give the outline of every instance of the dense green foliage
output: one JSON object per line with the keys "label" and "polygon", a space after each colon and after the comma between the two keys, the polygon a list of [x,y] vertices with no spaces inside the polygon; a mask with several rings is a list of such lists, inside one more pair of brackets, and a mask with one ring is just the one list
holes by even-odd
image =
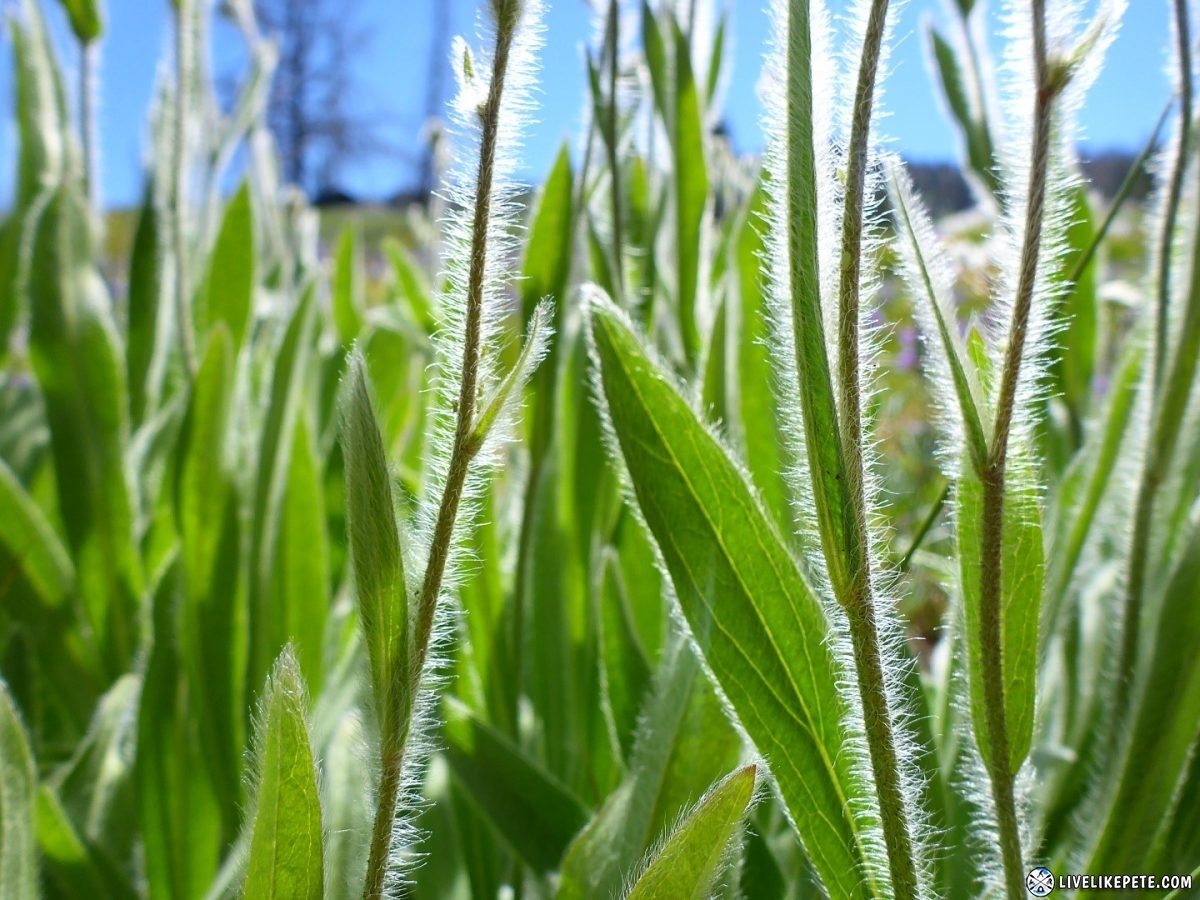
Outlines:
{"label": "dense green foliage", "polygon": [[[864,0],[832,19],[818,0],[773,0],[765,164],[736,159],[718,129],[727,23],[705,32],[690,3],[597,3],[597,41],[587,54],[590,124],[579,158],[566,149],[532,192],[513,179],[541,38],[541,0],[487,0],[480,47],[456,43],[458,149],[445,191],[380,243],[349,227],[325,248],[316,212],[282,186],[262,109],[275,57],[245,0],[225,4],[246,43],[251,74],[231,110],[221,112],[204,66],[212,3],[174,1],[175,48],[154,104],[144,199],[126,258],[110,259],[91,193],[90,104],[71,103],[38,0],[23,0],[11,21],[19,147],[14,204],[0,232],[0,899],[294,897],[808,898],[1025,897],[1025,872],[1185,875],[1200,864],[1200,398],[1200,155],[1194,133],[1190,4],[1174,0],[1179,101],[1148,208],[1102,207],[1079,176],[1073,121],[1125,7],[1110,0],[1085,24],[1083,3],[1005,2],[1013,46],[998,73],[981,35],[985,3],[958,0],[926,36],[978,206],[934,228],[901,165],[875,149],[890,4]],[[106,24],[99,1],[60,4],[82,52],[84,96]]]}

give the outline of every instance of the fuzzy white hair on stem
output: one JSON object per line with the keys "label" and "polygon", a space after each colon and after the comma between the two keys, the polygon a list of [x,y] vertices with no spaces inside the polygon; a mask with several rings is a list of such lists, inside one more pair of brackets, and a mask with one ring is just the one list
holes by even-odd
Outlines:
{"label": "fuzzy white hair on stem", "polygon": [[[917,796],[916,750],[908,736],[901,678],[905,668],[902,633],[890,609],[895,580],[880,550],[885,541],[873,472],[877,464],[863,398],[872,396],[880,334],[864,311],[863,296],[873,296],[877,276],[873,260],[878,239],[878,211],[870,202],[878,177],[878,156],[873,152],[869,126],[877,92],[879,64],[887,57],[888,3],[858,3],[845,20],[848,30],[846,71],[840,71],[832,49],[830,21],[822,3],[792,4],[774,2],[771,8],[776,38],[768,63],[765,94],[770,210],[774,240],[769,246],[769,303],[778,358],[784,361],[786,391],[781,403],[800,473],[793,490],[800,501],[797,527],[818,534],[803,541],[824,551],[810,554],[809,569],[821,572],[821,591],[835,626],[834,651],[846,664],[846,703],[864,722],[869,746],[862,772],[878,789],[858,811],[881,849],[868,858],[871,879],[912,897],[929,880],[921,849],[927,830],[913,797]],[[849,80],[855,85],[843,119],[836,114],[834,85]],[[835,419],[840,450],[813,446],[831,425]]]}
{"label": "fuzzy white hair on stem", "polygon": [[[1047,360],[1064,323],[1050,314],[1069,287],[1051,276],[1066,250],[1066,232],[1071,223],[1071,195],[1080,185],[1074,149],[1081,138],[1077,115],[1102,66],[1107,49],[1116,36],[1127,0],[1102,0],[1093,17],[1086,17],[1083,2],[1051,3],[1047,11],[1046,34],[1048,61],[1056,89],[1046,183],[1047,187],[1034,293],[1022,355],[1012,421],[1013,441],[1029,447],[1037,424],[1034,412],[1048,396]],[[996,149],[1002,180],[1004,201],[995,244],[999,275],[993,294],[994,301],[982,323],[996,373],[1000,372],[1010,335],[1006,332],[1016,298],[1033,152],[1033,124],[1030,111],[1036,107],[1038,89],[1030,75],[1033,65],[1031,21],[1024,3],[1008,0],[1000,11],[1006,42],[999,73],[1001,115],[997,127]]]}
{"label": "fuzzy white hair on stem", "polygon": [[[444,320],[434,338],[435,360],[433,367],[434,436],[431,442],[432,461],[417,516],[417,542],[427,549],[437,514],[438,488],[445,483],[452,447],[462,369],[472,246],[472,224],[479,174],[481,127],[479,116],[491,83],[495,24],[488,13],[479,18],[477,52],[461,36],[454,41],[451,60],[460,84],[450,131],[454,162],[441,193],[450,211],[444,227],[447,234],[443,262],[446,287],[440,302]],[[481,395],[500,381],[494,362],[509,312],[505,299],[516,276],[514,265],[520,240],[520,186],[514,177],[526,127],[532,118],[538,64],[536,56],[543,43],[542,0],[506,1],[505,6],[519,6],[520,14],[506,68],[504,90],[500,104],[485,243],[486,259],[483,283],[480,376]],[[485,471],[494,466],[500,441],[489,441],[477,456],[456,531],[466,526]],[[542,329],[538,340],[544,348],[549,333]],[[532,357],[534,366],[544,354],[543,350]]]}
{"label": "fuzzy white hair on stem", "polygon": [[432,748],[428,725],[433,721],[443,647],[451,640],[451,604],[462,570],[465,538],[474,523],[488,472],[496,466],[504,435],[510,432],[515,406],[532,371],[545,355],[550,328],[548,304],[540,304],[531,319],[525,344],[512,371],[502,375],[495,366],[507,316],[506,297],[513,279],[518,239],[518,189],[514,175],[523,126],[530,118],[537,52],[542,42],[542,0],[489,0],[489,14],[479,18],[482,53],[472,53],[464,41],[456,41],[452,52],[460,87],[453,134],[460,145],[446,191],[449,210],[444,258],[446,287],[441,305],[446,320],[434,339],[432,437],[425,488],[416,515],[414,548],[423,576],[407,590],[415,602],[409,622],[404,695],[396,734],[383,735],[379,797],[367,873],[366,896],[376,899],[397,888],[411,864],[412,817],[420,807],[420,781]]}

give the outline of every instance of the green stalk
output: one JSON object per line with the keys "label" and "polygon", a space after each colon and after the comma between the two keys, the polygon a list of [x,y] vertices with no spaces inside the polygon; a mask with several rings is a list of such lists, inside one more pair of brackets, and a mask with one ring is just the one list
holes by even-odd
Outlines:
{"label": "green stalk", "polygon": [[[1179,202],[1188,163],[1187,150],[1191,125],[1192,86],[1189,25],[1185,0],[1176,0],[1174,5],[1181,81],[1180,142],[1173,166],[1160,243],[1154,354],[1154,401],[1150,437],[1137,496],[1125,598],[1121,653],[1119,658],[1115,708],[1124,715],[1137,661],[1146,576],[1156,498],[1171,463],[1186,409],[1200,341],[1200,279],[1194,265],[1182,337],[1172,360],[1168,333],[1172,245]],[[1200,233],[1192,257],[1200,259]]]}
{"label": "green stalk", "polygon": [[403,761],[411,726],[413,706],[426,658],[437,606],[452,546],[454,528],[471,461],[482,446],[476,438],[476,406],[482,354],[484,283],[487,258],[487,240],[502,96],[511,47],[519,17],[519,5],[513,0],[501,0],[497,5],[497,32],[491,84],[486,102],[480,111],[481,141],[472,224],[463,357],[455,428],[447,477],[439,507],[417,609],[409,685],[396,737],[383,748],[379,803],[374,821],[364,897],[374,900],[383,898],[396,803],[402,780]]}
{"label": "green stalk", "polygon": [[1133,187],[1144,172],[1146,164],[1157,145],[1158,136],[1166,119],[1172,104],[1168,103],[1164,108],[1150,135],[1138,156],[1131,164],[1116,193],[1111,200],[1101,223],[1084,252],[1078,259],[1066,281],[1070,285],[1077,284],[1104,240],[1113,222],[1131,193]]}
{"label": "green stalk", "polygon": [[176,9],[176,105],[174,122],[173,159],[172,235],[175,255],[175,299],[181,350],[188,379],[193,378],[197,370],[196,351],[192,327],[187,236],[188,174],[189,164],[187,124],[189,88],[192,78],[192,58],[194,51],[191,29],[192,8],[195,0],[179,0]]}
{"label": "green stalk", "polygon": [[841,598],[850,626],[865,726],[893,887],[897,899],[918,897],[918,881],[908,813],[903,796],[899,761],[888,698],[871,579],[864,463],[860,377],[859,332],[864,202],[870,127],[877,73],[888,9],[888,0],[872,0],[858,73],[847,164],[847,177],[843,212],[839,307],[839,428],[844,474],[854,535],[850,582]]}
{"label": "green stalk", "polygon": [[947,482],[919,527],[908,549],[902,557],[898,567],[901,572],[909,572],[914,555],[919,550],[940,514],[949,498],[951,485]]}
{"label": "green stalk", "polygon": [[1007,455],[1018,382],[1034,294],[1045,212],[1053,102],[1062,84],[1053,81],[1047,58],[1045,31],[1045,0],[1032,0],[1035,77],[1037,88],[1030,176],[1016,294],[998,399],[993,443],[980,478],[983,484],[982,549],[980,576],[980,634],[982,678],[986,709],[985,723],[990,751],[988,769],[997,818],[1006,889],[1010,899],[1025,896],[1024,869],[1014,794],[1006,716],[1001,623],[1003,526]]}
{"label": "green stalk", "polygon": [[1189,21],[1186,0],[1173,0],[1180,80],[1180,106],[1179,137],[1162,227],[1158,265],[1158,302],[1156,311],[1155,354],[1155,388],[1161,387],[1169,352],[1168,329],[1171,281],[1172,243],[1183,187],[1192,121],[1193,87]]}

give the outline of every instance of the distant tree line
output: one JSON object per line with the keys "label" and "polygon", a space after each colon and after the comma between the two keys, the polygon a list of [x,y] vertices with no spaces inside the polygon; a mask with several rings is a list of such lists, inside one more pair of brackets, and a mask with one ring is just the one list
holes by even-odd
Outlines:
{"label": "distant tree line", "polygon": [[[936,217],[963,211],[974,205],[975,196],[967,179],[958,165],[942,162],[907,161],[906,165],[916,188],[932,215]],[[1084,176],[1094,191],[1106,200],[1113,198],[1137,158],[1136,154],[1124,151],[1106,151],[1094,154],[1085,154],[1080,164]],[[1132,188],[1130,198],[1134,202],[1144,201],[1152,189],[1154,176],[1142,165]]]}

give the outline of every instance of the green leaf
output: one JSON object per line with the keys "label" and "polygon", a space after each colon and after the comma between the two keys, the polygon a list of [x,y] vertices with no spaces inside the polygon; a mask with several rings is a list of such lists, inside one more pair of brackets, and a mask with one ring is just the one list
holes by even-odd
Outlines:
{"label": "green leaf", "polygon": [[904,250],[909,262],[911,286],[926,313],[920,319],[928,350],[949,373],[954,396],[941,398],[939,402],[948,410],[957,408],[967,447],[976,470],[982,470],[986,462],[988,441],[980,410],[983,400],[978,382],[972,378],[975,369],[967,363],[967,352],[960,337],[951,299],[947,294],[948,286],[940,275],[949,271],[948,264],[938,256],[939,248],[927,244],[925,237],[933,233],[928,215],[915,197],[908,177],[896,166],[890,174],[890,196],[905,239]]}
{"label": "green leaf", "polygon": [[30,283],[31,312],[30,353],[44,399],[50,427],[60,515],[75,563],[79,589],[90,624],[112,673],[125,672],[138,645],[142,578],[134,537],[134,517],[126,461],[129,438],[128,406],[122,349],[111,317],[111,304],[104,283],[93,265],[89,215],[78,191],[64,187],[54,194],[42,216],[35,241]]}
{"label": "green leaf", "polygon": [[[1035,467],[1024,454],[1015,449],[1010,451],[1003,508],[1000,611],[1001,651],[1010,772],[1016,773],[1030,750],[1033,733],[1038,662],[1039,620],[1045,568],[1040,500]],[[982,672],[982,652],[980,628],[983,485],[970,462],[964,459],[956,493],[956,520],[959,560],[965,619],[971,711],[977,741],[984,760],[991,763]]]}
{"label": "green leaf", "polygon": [[766,258],[767,244],[764,238],[767,208],[767,195],[764,183],[760,181],[748,203],[736,243],[737,306],[734,326],[736,338],[737,417],[730,416],[732,431],[744,450],[747,467],[767,509],[784,535],[791,534],[794,526],[785,474],[788,464],[784,451],[785,444],[775,386],[779,378],[769,343],[768,314],[763,291],[762,261]]}
{"label": "green leaf", "polygon": [[643,0],[642,9],[642,38],[644,51],[650,75],[654,102],[669,132],[673,130],[671,125],[674,114],[674,105],[671,101],[671,93],[666,45],[656,15],[650,3]]}
{"label": "green leaf", "polygon": [[[529,322],[542,299],[551,298],[556,300],[551,328],[561,335],[567,307],[566,295],[574,246],[574,178],[568,145],[564,143],[545,184],[529,231],[520,283],[523,319]],[[547,356],[530,398],[534,405],[529,414],[533,436],[532,454],[536,457],[544,453],[552,435],[557,379],[558,342],[551,342]]]}
{"label": "green leaf", "polygon": [[[1050,369],[1055,394],[1062,395],[1076,420],[1084,419],[1091,409],[1092,383],[1098,349],[1097,326],[1096,265],[1091,264],[1082,270],[1073,284],[1065,284],[1066,293],[1055,306],[1053,316],[1056,323],[1056,348],[1051,358]],[[1070,191],[1069,222],[1065,231],[1065,251],[1059,255],[1053,277],[1062,282],[1074,271],[1095,238],[1096,224],[1088,198],[1087,185],[1079,184]]]}
{"label": "green leaf", "polygon": [[587,809],[569,790],[510,741],[458,702],[448,698],[444,707],[445,721],[446,758],[455,774],[469,792],[471,797],[525,864],[538,874],[547,874],[557,868],[571,839],[587,821]]}
{"label": "green leaf", "polygon": [[25,729],[6,683],[0,678],[0,874],[0,900],[35,900],[39,896],[37,860],[35,838],[35,799],[37,788],[36,770]]}
{"label": "green leaf", "polygon": [[[986,189],[995,194],[1000,187],[995,168],[995,157],[990,130],[977,87],[968,87],[966,75],[955,48],[930,24],[928,31],[933,50],[933,59],[948,106],[959,127],[963,140],[967,164]],[[965,53],[979,53],[979,47],[973,47]],[[968,1],[960,0],[960,5]]]}
{"label": "green leaf", "polygon": [[608,305],[591,304],[591,329],[601,392],[636,501],[671,576],[681,610],[713,674],[757,748],[766,757],[806,849],[828,891],[837,896],[864,897],[865,853],[852,806],[870,798],[870,788],[854,771],[844,747],[846,711],[838,685],[843,678],[825,646],[830,626],[822,607],[740,471],[639,344],[631,330]]}
{"label": "green leaf", "polygon": [[77,39],[84,44],[90,44],[102,35],[104,27],[100,0],[60,0],[61,4],[67,12],[72,29]]}
{"label": "green leaf", "polygon": [[707,146],[701,104],[691,65],[689,41],[675,22],[675,111],[671,124],[675,187],[677,303],[682,341],[687,361],[694,366],[699,356],[700,339],[696,317],[699,291],[703,278],[701,270],[704,248],[703,232],[708,200],[709,184],[705,151]]}
{"label": "green leaf", "polygon": [[324,676],[323,663],[325,628],[331,604],[332,588],[321,463],[306,415],[302,413],[296,420],[285,492],[280,510],[280,530],[274,568],[275,611],[276,619],[274,626],[278,639],[291,644],[306,681],[315,692],[321,689]]}
{"label": "green leaf", "polygon": [[224,813],[224,835],[231,840],[237,829],[236,808],[243,803],[241,763],[245,740],[243,703],[248,642],[244,589],[242,585],[241,523],[227,447],[233,416],[236,347],[224,322],[219,322],[208,338],[203,358],[190,387],[187,410],[175,449],[174,511],[179,538],[179,561],[183,587],[182,622],[179,651],[195,696],[195,715]]}
{"label": "green leaf", "polygon": [[786,8],[787,37],[785,62],[787,77],[784,116],[791,127],[786,142],[783,183],[773,185],[775,222],[787,232],[780,239],[787,248],[786,259],[780,260],[777,289],[790,299],[792,317],[790,338],[798,375],[794,390],[798,391],[813,500],[825,563],[835,598],[844,599],[855,595],[858,574],[863,572],[868,550],[851,495],[852,480],[843,456],[843,443],[828,352],[826,325],[823,312],[819,238],[821,219],[818,185],[827,175],[819,169],[825,149],[815,123],[819,120],[814,98],[824,89],[815,82],[813,39],[814,24],[809,3],[795,3]]}
{"label": "green leaf", "polygon": [[222,845],[222,808],[209,770],[196,689],[189,679],[178,648],[178,624],[175,598],[181,589],[178,565],[172,565],[163,576],[154,598],[154,641],[144,679],[137,717],[137,744],[135,772],[144,857],[147,893],[151,900],[191,900],[204,894],[218,870]]}
{"label": "green leaf", "polygon": [[373,776],[369,769],[366,735],[361,716],[354,710],[342,716],[322,754],[322,796],[327,832],[325,852],[326,900],[360,900],[365,880],[374,810],[370,784]]}
{"label": "green leaf", "polygon": [[48,608],[57,608],[66,604],[76,579],[71,559],[59,538],[39,507],[4,461],[0,458],[0,542],[16,562],[25,577]]}
{"label": "green leaf", "polygon": [[[53,787],[44,784],[39,799],[39,839],[44,855],[48,853],[43,825],[63,839],[60,876],[67,876],[78,868],[104,867],[108,860],[125,860],[133,853],[138,839],[138,814],[133,771],[138,709],[142,683],[141,675],[128,674],[118,679],[96,705],[87,733],[67,763],[57,769],[53,777]],[[71,848],[74,842],[86,847],[88,861],[77,858]],[[65,833],[66,827],[78,832],[77,838]],[[69,817],[70,823],[55,824],[63,816]],[[40,817],[44,811],[51,817],[44,824]],[[62,811],[50,811],[49,806],[62,807]]]}
{"label": "green leaf", "polygon": [[39,4],[30,0],[22,0],[22,16],[10,16],[8,23],[12,40],[15,75],[15,112],[19,149],[12,207],[0,236],[0,359],[8,353],[11,332],[28,308],[26,295],[29,275],[28,245],[36,229],[45,197],[71,173],[78,174],[79,166],[59,68]]}
{"label": "green leaf", "polygon": [[36,198],[80,174],[79,151],[75,141],[59,66],[40,6],[35,0],[21,0],[21,21],[14,17],[10,19],[17,79],[16,112],[20,140],[14,210],[27,210]]}
{"label": "green leaf", "polygon": [[728,857],[729,845],[738,836],[755,791],[756,766],[750,765],[731,774],[713,789],[682,822],[679,827],[651,862],[628,895],[628,900],[705,900]]}
{"label": "green leaf", "polygon": [[342,444],[345,463],[347,532],[351,552],[360,619],[368,653],[375,706],[385,740],[395,737],[404,723],[397,718],[409,708],[412,698],[408,696],[410,682],[409,613],[404,568],[389,471],[371,396],[369,380],[361,356],[356,353],[349,358],[347,392],[342,415]]}
{"label": "green leaf", "polygon": [[409,250],[396,239],[388,237],[383,241],[382,248],[390,263],[396,280],[396,286],[401,297],[406,301],[415,324],[427,334],[432,334],[437,330],[438,320],[433,293],[417,266],[411,258]]}
{"label": "green leaf", "polygon": [[1196,651],[1196,636],[1200,631],[1200,603],[1196,602],[1200,573],[1200,525],[1194,524],[1180,560],[1167,581],[1152,647],[1137,677],[1135,717],[1130,719],[1129,741],[1103,829],[1087,870],[1092,873],[1134,871],[1143,866],[1153,871],[1164,843],[1192,756],[1200,750],[1200,655]]}
{"label": "green leaf", "polygon": [[1056,507],[1052,550],[1048,558],[1047,630],[1052,633],[1057,611],[1064,601],[1101,504],[1112,483],[1112,477],[1136,404],[1145,356],[1145,342],[1134,339],[1130,344],[1112,380],[1102,416],[1063,477],[1055,499]]}
{"label": "green leaf", "polygon": [[352,227],[346,227],[341,233],[335,254],[331,289],[332,295],[332,316],[339,340],[346,348],[356,340],[363,327],[362,308],[363,304],[364,278],[361,243],[357,233]]}
{"label": "green leaf", "polygon": [[258,248],[253,205],[249,183],[244,182],[228,205],[210,260],[206,279],[197,304],[196,317],[199,335],[205,335],[218,323],[223,322],[228,327],[235,349],[243,345],[251,321],[257,273]]}
{"label": "green leaf", "polygon": [[131,417],[134,423],[140,423],[150,412],[146,407],[149,398],[157,393],[150,384],[160,319],[160,310],[164,301],[164,267],[158,207],[154,195],[153,185],[148,184],[138,217],[129,264],[129,280],[127,296],[126,353],[127,380],[129,385]]}
{"label": "green leaf", "polygon": [[286,639],[277,629],[272,604],[276,557],[282,522],[281,510],[286,492],[296,423],[310,370],[309,361],[317,350],[314,332],[314,286],[311,282],[304,290],[290,318],[274,358],[267,363],[273,370],[266,414],[261,426],[255,482],[249,564],[251,592],[250,617],[250,652],[246,680],[248,691],[264,682]]}
{"label": "green leaf", "polygon": [[[0,458],[0,572],[4,572],[5,583],[0,588],[0,607],[9,615],[7,626],[0,626],[0,633],[7,631],[7,640],[0,638],[0,643],[28,641],[30,681],[14,680],[14,687],[25,704],[35,700],[41,710],[62,705],[62,717],[74,727],[82,727],[106,679],[94,637],[82,622],[75,598],[75,570],[68,552],[42,510],[4,461]],[[46,714],[32,712],[35,722]]]}
{"label": "green leaf", "polygon": [[519,397],[521,392],[546,354],[551,336],[548,322],[553,319],[553,307],[548,300],[536,306],[527,326],[527,331],[518,356],[511,368],[500,380],[483,402],[471,436],[471,442],[477,449],[482,447],[492,428],[515,394]]}
{"label": "green leaf", "polygon": [[64,807],[58,792],[44,783],[39,789],[36,804],[36,828],[38,845],[48,879],[66,895],[74,897],[103,897],[124,900],[134,900],[138,895],[121,872],[98,856],[77,832]]}
{"label": "green leaf", "polygon": [[724,62],[724,50],[729,18],[727,14],[722,14],[718,23],[714,37],[712,50],[709,59],[709,68],[705,95],[706,105],[711,107],[715,100],[717,91],[721,84],[721,75]]}
{"label": "green leaf", "polygon": [[[525,538],[528,544],[524,603],[528,618],[528,636],[520,636],[528,650],[528,694],[542,724],[542,758],[551,772],[568,786],[575,787],[582,783],[579,747],[585,744],[580,684],[583,668],[586,603],[576,571],[578,557],[565,521],[569,488],[558,457],[551,455],[542,468],[531,502]],[[554,673],[554,677],[536,677],[538,673]]]}
{"label": "green leaf", "polygon": [[656,840],[739,758],[740,740],[725,717],[710,684],[705,680],[694,654],[680,638],[676,637],[657,674],[655,689],[647,697],[625,778],[572,843],[562,864],[559,900],[612,896],[621,887]]}
{"label": "green leaf", "polygon": [[651,667],[636,631],[617,553],[611,550],[604,555],[601,589],[596,600],[601,608],[597,617],[602,670],[602,698],[623,756],[629,758],[638,721],[638,714],[651,681]]}
{"label": "green leaf", "polygon": [[727,420],[729,412],[729,406],[727,394],[727,376],[728,364],[727,355],[728,333],[727,314],[728,302],[725,298],[718,305],[714,320],[706,357],[702,391],[702,402],[707,415],[714,421],[723,422]]}
{"label": "green leaf", "polygon": [[277,661],[268,684],[256,732],[255,746],[259,764],[247,874],[244,890],[245,896],[272,900],[321,900],[324,891],[322,812],[306,717],[305,687],[298,664],[290,648],[286,648]]}

